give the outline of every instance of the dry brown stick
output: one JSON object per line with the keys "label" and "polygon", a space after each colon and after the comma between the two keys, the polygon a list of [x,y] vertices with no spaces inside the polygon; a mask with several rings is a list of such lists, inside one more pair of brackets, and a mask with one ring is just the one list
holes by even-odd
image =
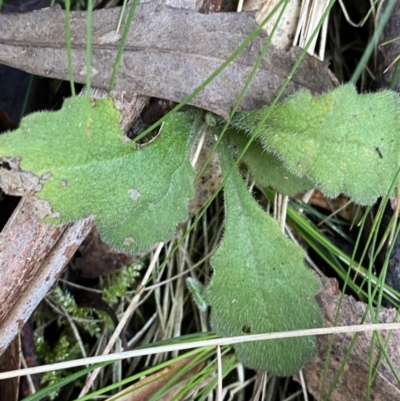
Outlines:
{"label": "dry brown stick", "polygon": [[31,198],[23,198],[0,234],[0,351],[1,355],[20,330],[43,298],[54,284],[72,256],[93,225],[93,218],[81,220],[69,225],[55,226],[43,225],[35,213],[35,201]]}

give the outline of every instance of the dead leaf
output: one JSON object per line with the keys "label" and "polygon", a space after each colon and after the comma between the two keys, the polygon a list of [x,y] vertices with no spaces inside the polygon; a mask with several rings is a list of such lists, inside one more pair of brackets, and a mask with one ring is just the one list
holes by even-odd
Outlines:
{"label": "dead leaf", "polygon": [[[349,359],[329,399],[331,401],[364,401],[366,396],[369,362],[371,347],[372,332],[361,332],[353,349]],[[317,336],[318,346],[318,354],[316,358],[304,366],[303,371],[308,389],[315,398],[319,399],[321,380],[324,370],[324,364],[328,354],[329,335]],[[400,399],[400,387],[383,356],[383,360],[379,367],[375,380],[371,388],[371,399],[375,401],[384,401]],[[337,281],[333,279],[322,279],[323,290],[318,294],[317,299],[323,313],[326,327],[332,327],[334,321],[340,295]],[[350,345],[354,333],[335,335],[326,378],[322,388],[322,394],[326,393],[332,382]],[[337,326],[361,324],[361,319],[367,307],[364,303],[356,301],[353,297],[345,295],[342,302],[340,315]],[[395,331],[391,333],[390,340],[386,347],[388,353],[396,370],[400,373],[400,332]],[[389,323],[396,322],[396,309],[380,308],[379,323]],[[374,364],[382,354],[378,345],[374,351]],[[388,335],[388,331],[381,331],[380,334],[384,342]],[[372,323],[368,317],[364,323]]]}
{"label": "dead leaf", "polygon": [[74,260],[73,269],[79,272],[79,275],[84,278],[94,278],[110,274],[123,267],[131,264],[142,256],[141,254],[134,255],[123,252],[118,252],[102,241],[101,241],[98,229],[94,228],[92,230],[79,247],[79,251],[80,255]]}
{"label": "dead leaf", "polygon": [[[115,90],[127,93],[158,97],[179,102],[205,81],[237,48],[258,25],[249,13],[220,13],[202,14],[188,10],[172,9],[156,2],[138,4],[116,80]],[[0,62],[36,74],[65,80],[69,80],[65,35],[65,14],[60,8],[54,8],[31,13],[16,15],[0,15]],[[189,103],[228,118],[254,66],[267,39],[266,32],[260,32],[233,62],[195,97]],[[293,48],[287,52],[270,46],[258,69],[256,74],[241,103],[239,110],[254,110],[271,103],[301,53],[301,49]],[[120,13],[120,8],[96,10],[93,15],[92,75],[92,85],[104,89],[108,88],[120,41],[106,40],[116,28]],[[337,85],[326,64],[307,54],[284,92],[286,97],[302,89],[310,90],[314,94],[325,92]],[[74,11],[71,15],[72,56],[74,81],[85,84],[85,73],[86,31],[86,13]]]}
{"label": "dead leaf", "polygon": [[344,219],[350,222],[354,222],[354,224],[358,224],[362,216],[363,210],[362,208],[351,201],[351,199],[343,195],[331,199],[322,194],[318,189],[314,189],[313,193],[308,203],[314,206],[322,208],[329,211],[333,215],[338,215]]}

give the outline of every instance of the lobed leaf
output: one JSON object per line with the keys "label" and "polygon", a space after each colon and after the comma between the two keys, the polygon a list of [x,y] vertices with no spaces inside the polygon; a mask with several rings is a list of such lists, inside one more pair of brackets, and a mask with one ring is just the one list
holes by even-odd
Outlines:
{"label": "lobed leaf", "polygon": [[[211,315],[212,327],[219,336],[233,336],[322,327],[322,316],[314,297],[321,286],[315,276],[305,268],[303,261],[304,251],[283,236],[278,227],[278,223],[262,210],[249,193],[236,167],[227,178],[224,186],[226,219],[224,236],[211,262],[214,272],[210,283],[201,295],[212,308]],[[295,338],[237,344],[235,348],[239,359],[243,364],[255,369],[263,369],[280,376],[292,375],[300,369],[304,363],[313,358],[316,352],[315,337],[300,337]],[[220,147],[219,154],[223,173],[225,177],[234,165],[233,161],[226,148]]]}
{"label": "lobed leaf", "polygon": [[[373,204],[377,198],[388,193],[399,169],[400,129],[400,118],[399,97],[395,92],[385,91],[372,94],[357,94],[353,85],[347,84],[321,96],[313,97],[310,93],[302,91],[275,107],[267,121],[259,129],[259,139],[266,148],[277,155],[294,175],[309,177],[324,194],[330,197],[335,197],[341,193],[347,195],[359,204]],[[253,132],[263,119],[266,109],[237,115],[233,121],[233,125],[248,132]]]}
{"label": "lobed leaf", "polygon": [[0,159],[20,158],[20,168],[38,176],[43,187],[35,196],[49,201],[54,211],[58,212],[58,218],[47,217],[45,221],[49,223],[64,223],[94,215],[102,238],[115,248],[133,252],[145,250],[156,242],[170,239],[178,223],[187,217],[188,201],[193,195],[193,171],[189,158],[193,137],[190,133],[194,115],[188,113],[178,113],[170,116],[163,125],[159,136],[146,146],[136,150],[119,129],[119,114],[114,108],[110,100],[93,100],[77,97],[66,100],[61,111],[35,113],[24,118],[19,130],[0,136]]}

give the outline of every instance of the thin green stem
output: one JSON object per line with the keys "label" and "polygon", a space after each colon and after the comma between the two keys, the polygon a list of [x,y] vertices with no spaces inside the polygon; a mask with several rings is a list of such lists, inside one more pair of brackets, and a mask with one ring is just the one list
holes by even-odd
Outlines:
{"label": "thin green stem", "polygon": [[65,23],[66,45],[67,49],[68,69],[69,79],[72,96],[76,96],[75,89],[73,71],[72,58],[71,37],[70,14],[70,6],[71,8],[70,0],[65,0]]}
{"label": "thin green stem", "polygon": [[87,25],[86,38],[86,96],[90,98],[90,93],[92,74],[91,68],[92,62],[92,27],[93,5],[93,0],[88,0],[87,7],[87,22],[86,20]]}
{"label": "thin green stem", "polygon": [[[121,40],[116,57],[114,64],[112,73],[109,86],[108,91],[112,90],[115,84],[116,79],[118,70],[122,57],[126,42],[132,22],[135,14],[136,8],[139,3],[139,0],[134,0],[130,8],[130,11],[124,29]],[[119,31],[120,26],[118,26]],[[122,17],[122,11],[121,14]]]}

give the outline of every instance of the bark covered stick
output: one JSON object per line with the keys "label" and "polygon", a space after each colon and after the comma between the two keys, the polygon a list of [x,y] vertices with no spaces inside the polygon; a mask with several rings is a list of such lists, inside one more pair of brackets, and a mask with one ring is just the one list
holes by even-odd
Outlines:
{"label": "bark covered stick", "polygon": [[81,220],[69,225],[57,226],[43,225],[35,214],[35,201],[31,198],[23,198],[20,202],[9,221],[0,234],[0,306],[0,356],[18,333],[40,302],[55,283],[70,259],[93,225],[92,218]]}

